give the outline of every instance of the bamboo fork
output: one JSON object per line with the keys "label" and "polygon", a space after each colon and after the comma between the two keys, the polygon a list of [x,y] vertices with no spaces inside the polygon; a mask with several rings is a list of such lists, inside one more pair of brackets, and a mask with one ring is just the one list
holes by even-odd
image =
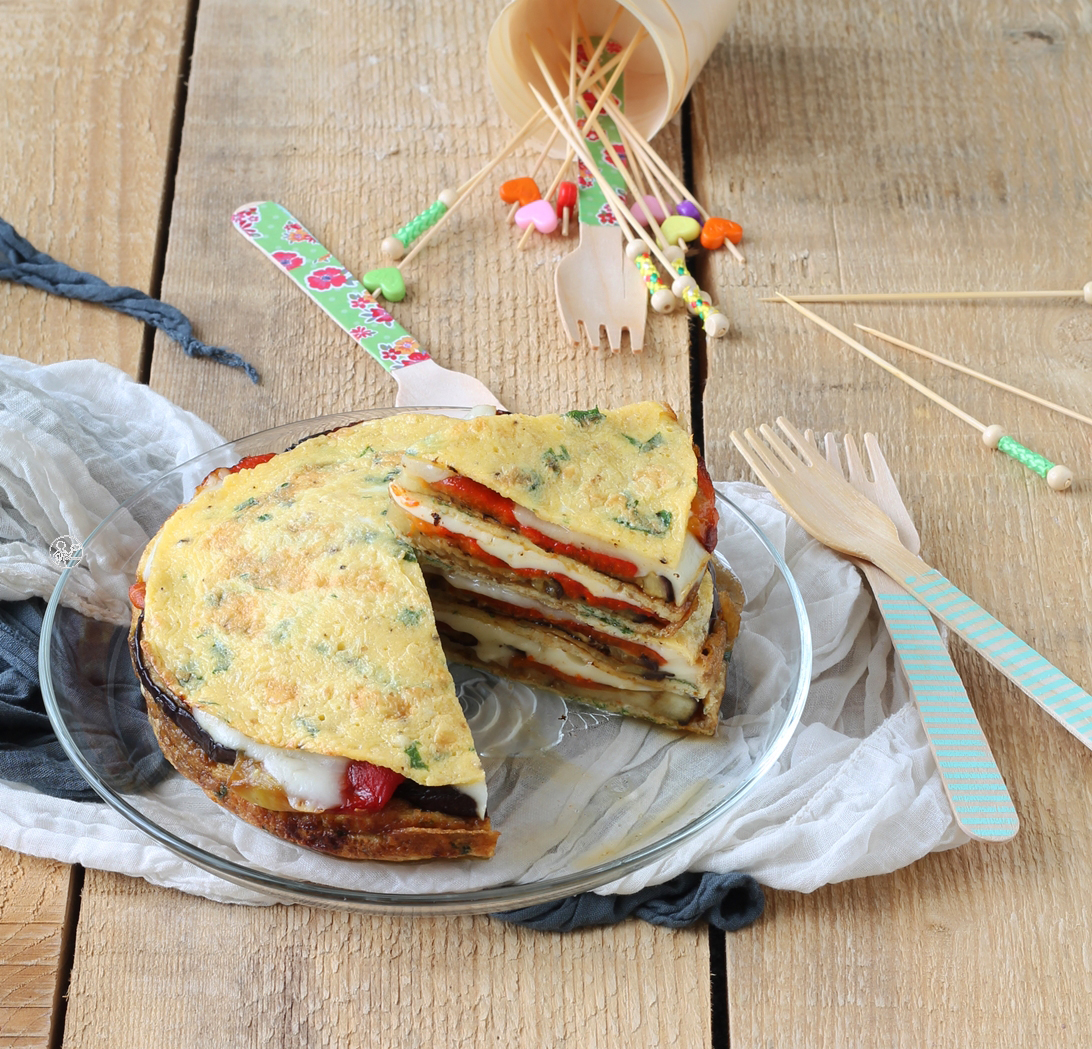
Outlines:
{"label": "bamboo fork", "polygon": [[799,455],[766,424],[760,426],[761,439],[752,429],[729,434],[732,441],[760,479],[808,533],[836,551],[872,562],[898,582],[911,596],[949,626],[1081,742],[1092,749],[1092,697],[943,576],[904,547],[890,518],[846,481],[788,420],[779,417],[776,424],[790,438]]}
{"label": "bamboo fork", "polygon": [[[989,842],[1009,841],[1018,831],[1019,822],[1013,803],[964,687],[929,612],[907,595],[887,573],[866,561],[858,560],[888,629],[936,764],[956,822],[971,838]],[[920,539],[874,434],[864,434],[864,445],[874,480],[868,481],[856,443],[848,433],[844,438],[845,466],[850,484],[893,519],[901,543],[914,555],[920,548]],[[842,473],[842,457],[833,434],[827,433],[823,449],[828,462]]]}

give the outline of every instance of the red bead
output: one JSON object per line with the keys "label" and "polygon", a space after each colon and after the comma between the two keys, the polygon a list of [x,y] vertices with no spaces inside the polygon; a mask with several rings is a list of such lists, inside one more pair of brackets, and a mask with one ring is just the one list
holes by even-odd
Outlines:
{"label": "red bead", "polygon": [[576,207],[578,198],[577,184],[569,181],[564,181],[560,183],[557,191],[556,206],[556,212],[558,217],[562,217],[564,209],[569,208],[571,213]]}

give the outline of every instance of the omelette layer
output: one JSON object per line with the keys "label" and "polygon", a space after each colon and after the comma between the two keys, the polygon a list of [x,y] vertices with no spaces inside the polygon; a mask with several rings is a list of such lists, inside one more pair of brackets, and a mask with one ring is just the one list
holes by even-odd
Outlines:
{"label": "omelette layer", "polygon": [[210,713],[243,735],[270,746],[371,762],[427,786],[473,784],[485,779],[441,651],[423,578],[411,546],[387,521],[387,485],[398,470],[398,456],[388,449],[452,421],[434,416],[398,416],[316,437],[260,465],[225,477],[218,488],[202,492],[168,519],[139,566],[145,585],[144,655],[165,684],[194,708]]}
{"label": "omelette layer", "polygon": [[697,459],[690,436],[670,409],[659,403],[647,402],[604,411],[596,409],[535,417],[515,415],[474,418],[449,431],[426,435],[409,446],[408,456],[470,478],[534,513],[541,520],[583,535],[648,564],[674,567],[682,561],[690,512],[697,490]]}

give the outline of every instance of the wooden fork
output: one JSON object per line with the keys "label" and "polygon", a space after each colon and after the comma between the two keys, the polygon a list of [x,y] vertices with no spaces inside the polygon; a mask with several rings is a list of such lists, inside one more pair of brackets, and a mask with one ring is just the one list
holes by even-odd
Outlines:
{"label": "wooden fork", "polygon": [[580,219],[578,247],[559,261],[555,275],[555,292],[564,329],[574,344],[581,343],[580,325],[584,328],[589,343],[598,349],[601,345],[601,330],[605,329],[610,350],[616,352],[621,348],[623,330],[629,330],[631,352],[642,351],[649,298],[642,277],[635,266],[625,255],[622,229],[615,225],[592,225]]}
{"label": "wooden fork", "polygon": [[[590,344],[598,349],[601,345],[601,330],[605,330],[610,351],[621,350],[623,330],[628,330],[631,352],[642,351],[648,308],[648,294],[641,273],[626,256],[623,230],[616,222],[605,222],[602,210],[607,202],[597,185],[581,186],[578,191],[579,245],[559,261],[555,274],[555,291],[563,327],[574,345],[581,342],[581,324]],[[609,165],[603,165],[603,174],[620,195],[626,191],[619,171]],[[614,121],[603,116],[600,128],[617,145],[621,140]]]}
{"label": "wooden fork", "polygon": [[834,550],[869,561],[888,573],[908,594],[901,599],[911,608],[913,601],[925,606],[1088,747],[1092,747],[1092,697],[936,571],[904,547],[890,518],[846,481],[834,467],[823,459],[802,433],[783,417],[776,423],[792,442],[798,455],[767,424],[760,425],[761,439],[751,428],[729,436],[760,479],[809,534]]}
{"label": "wooden fork", "polygon": [[[866,561],[856,560],[872,590],[891,637],[921,719],[957,824],[972,838],[989,842],[1009,841],[1018,831],[1019,821],[1011,799],[966,692],[929,612],[915,602],[907,602],[902,588],[883,571]],[[874,480],[869,481],[855,442],[848,433],[844,440],[846,467],[851,485],[891,517],[903,546],[917,555],[921,542],[874,434],[865,434],[864,443]],[[826,460],[842,473],[842,459],[834,434],[827,433],[823,442]]]}

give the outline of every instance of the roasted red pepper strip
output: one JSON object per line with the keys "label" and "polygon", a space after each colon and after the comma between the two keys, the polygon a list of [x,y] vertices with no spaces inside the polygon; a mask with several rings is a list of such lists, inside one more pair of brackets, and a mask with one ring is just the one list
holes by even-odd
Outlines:
{"label": "roasted red pepper strip", "polygon": [[410,529],[410,535],[418,533],[443,537],[469,555],[489,564],[506,569],[523,578],[549,577],[557,583],[567,597],[581,599],[594,606],[632,614],[642,620],[662,626],[666,621],[636,606],[621,600],[597,597],[581,584],[565,576],[534,569],[515,568],[485,552],[473,538],[458,534],[442,526],[414,519]]}
{"label": "roasted red pepper strip", "polygon": [[626,560],[586,549],[578,545],[556,540],[533,528],[520,523],[516,515],[513,501],[494,492],[486,486],[461,475],[453,475],[433,482],[432,487],[451,496],[458,502],[516,531],[544,550],[573,558],[606,575],[625,580],[633,580],[637,574],[637,566]]}
{"label": "roasted red pepper strip", "polygon": [[266,453],[266,454],[250,456],[245,457],[229,469],[229,473],[237,472],[255,467],[273,458],[276,453]]}
{"label": "roasted red pepper strip", "polygon": [[545,665],[526,655],[513,657],[508,666],[513,669],[532,669],[544,672],[549,677],[561,680],[580,687],[601,689],[605,687],[603,684],[582,676],[567,674],[556,669]]}
{"label": "roasted red pepper strip", "polygon": [[386,806],[394,792],[406,777],[393,770],[362,761],[351,761],[347,769],[342,808],[347,810],[376,812],[380,811]]}
{"label": "roasted red pepper strip", "polygon": [[708,552],[714,552],[717,543],[719,514],[716,507],[715,494],[709,473],[701,456],[695,446],[695,453],[697,457],[697,492],[691,506],[690,516],[688,522],[688,532],[695,537]]}
{"label": "roasted red pepper strip", "polygon": [[136,608],[141,609],[145,608],[146,588],[145,581],[141,580],[134,583],[129,589],[128,594],[130,603]]}

